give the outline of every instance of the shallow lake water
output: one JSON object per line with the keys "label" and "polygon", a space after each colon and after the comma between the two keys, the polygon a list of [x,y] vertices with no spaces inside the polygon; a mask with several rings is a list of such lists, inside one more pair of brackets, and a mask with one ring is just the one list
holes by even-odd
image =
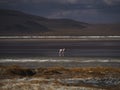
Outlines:
{"label": "shallow lake water", "polygon": [[[111,66],[120,67],[120,40],[112,40],[102,41],[104,40],[98,41],[58,41],[38,41],[40,40],[22,41],[11,40],[6,41],[2,40],[1,42],[0,40],[0,65],[8,65],[15,64],[23,66],[32,67],[32,68],[37,67],[46,67],[57,66],[72,67],[76,67],[93,66]],[[64,56],[60,57],[59,54],[59,49],[61,48],[65,48]]]}
{"label": "shallow lake water", "polygon": [[46,42],[42,41],[31,41],[27,40],[29,41],[0,41],[0,55],[1,57],[6,56],[59,56],[58,53],[60,48],[65,48],[64,56],[76,57],[81,56],[91,56],[96,57],[94,56],[109,57],[120,57],[120,41],[116,40],[118,41],[50,41]]}

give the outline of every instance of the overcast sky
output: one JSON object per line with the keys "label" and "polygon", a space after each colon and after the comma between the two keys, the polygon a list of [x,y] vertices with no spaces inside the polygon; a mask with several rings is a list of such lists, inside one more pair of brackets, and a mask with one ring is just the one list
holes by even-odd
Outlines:
{"label": "overcast sky", "polygon": [[68,18],[84,22],[95,23],[116,23],[120,22],[120,0],[0,0],[0,8],[9,9],[17,10],[32,14],[46,17],[51,18]]}

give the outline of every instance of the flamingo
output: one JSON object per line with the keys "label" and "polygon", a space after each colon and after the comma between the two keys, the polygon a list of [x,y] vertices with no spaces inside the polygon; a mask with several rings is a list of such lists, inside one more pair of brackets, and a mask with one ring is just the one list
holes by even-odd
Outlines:
{"label": "flamingo", "polygon": [[64,56],[65,48],[61,49],[59,49],[59,56]]}

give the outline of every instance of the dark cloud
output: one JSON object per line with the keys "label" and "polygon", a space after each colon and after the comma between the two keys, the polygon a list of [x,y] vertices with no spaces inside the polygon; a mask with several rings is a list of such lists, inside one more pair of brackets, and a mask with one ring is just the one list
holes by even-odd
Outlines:
{"label": "dark cloud", "polygon": [[75,19],[80,21],[91,22],[119,22],[120,20],[120,11],[119,13],[120,7],[120,0],[0,0],[0,8],[13,9],[22,11],[33,14],[47,17],[54,18],[68,18]]}
{"label": "dark cloud", "polygon": [[108,5],[113,5],[120,4],[120,0],[103,0],[105,4],[106,3]]}

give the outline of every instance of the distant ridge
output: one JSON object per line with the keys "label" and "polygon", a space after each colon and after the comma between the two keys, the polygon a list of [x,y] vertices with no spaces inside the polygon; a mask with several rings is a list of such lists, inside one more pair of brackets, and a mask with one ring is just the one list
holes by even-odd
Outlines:
{"label": "distant ridge", "polygon": [[4,10],[0,9],[0,34],[1,36],[12,35],[44,35],[44,36],[49,35],[56,35],[60,36],[65,35],[63,36],[78,35],[86,35],[84,36],[91,35],[120,35],[120,24],[87,24],[89,23],[79,22],[74,20],[66,19],[50,19],[38,16],[32,15],[27,14],[19,11],[11,10]]}

